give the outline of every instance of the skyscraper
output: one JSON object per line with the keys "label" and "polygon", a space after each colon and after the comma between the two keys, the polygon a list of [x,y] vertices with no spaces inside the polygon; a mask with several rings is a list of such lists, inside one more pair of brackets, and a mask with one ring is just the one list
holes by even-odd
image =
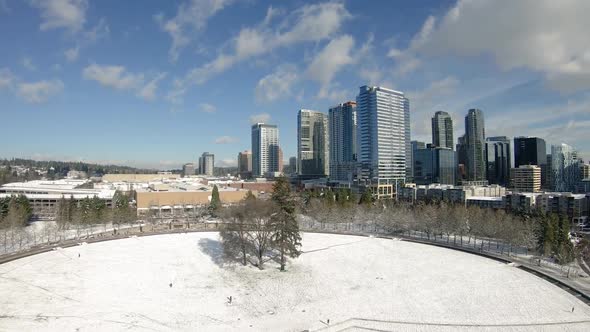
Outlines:
{"label": "skyscraper", "polygon": [[514,137],[514,166],[517,168],[523,165],[538,165],[541,169],[541,185],[545,188],[550,187],[550,173],[548,169],[549,164],[547,158],[546,143],[544,139],[536,137],[521,137]]}
{"label": "skyscraper", "polygon": [[486,181],[485,149],[485,133],[483,112],[478,109],[470,109],[465,119],[465,128],[466,132],[465,136],[467,163],[467,181]]}
{"label": "skyscraper", "polygon": [[499,136],[495,137],[490,137],[486,138],[485,152],[486,158],[486,168],[487,179],[490,184],[497,184],[505,186],[508,185],[510,179],[511,159],[511,155],[510,140],[505,136]]}
{"label": "skyscraper", "polygon": [[432,144],[437,147],[448,148],[453,149],[454,140],[453,131],[453,125],[451,116],[447,112],[439,111],[435,113],[432,119]]}
{"label": "skyscraper", "polygon": [[350,101],[339,105],[329,109],[329,113],[330,155],[330,175],[331,179],[342,181],[352,181],[356,165],[356,127],[357,123],[356,112],[356,102]]}
{"label": "skyscraper", "polygon": [[457,170],[457,182],[462,182],[467,180],[467,173],[466,169],[467,161],[467,152],[466,135],[463,135],[458,138],[458,142],[456,146]]}
{"label": "skyscraper", "polygon": [[200,173],[202,174],[211,176],[214,175],[214,154],[205,151],[199,159],[200,166],[199,164]]}
{"label": "skyscraper", "polygon": [[409,123],[409,102],[402,92],[381,87],[369,86],[362,86],[357,97],[357,141],[358,159],[360,171],[359,176],[359,184],[370,187],[378,198],[383,197],[393,197],[399,187],[406,181],[406,177],[411,174],[411,149],[409,137],[410,132]]}
{"label": "skyscraper", "polygon": [[247,150],[244,151],[239,153],[238,156],[238,174],[239,174],[241,178],[247,178],[251,177],[252,173],[252,155],[251,151]]}
{"label": "skyscraper", "polygon": [[329,176],[329,151],[328,118],[326,114],[316,111],[301,109],[298,113],[298,128],[297,132],[298,136],[297,144],[298,146],[298,154],[297,159],[298,165],[297,170],[299,175],[311,178]]}
{"label": "skyscraper", "polygon": [[264,176],[269,173],[279,172],[279,131],[276,125],[257,123],[252,126],[252,168],[253,176]]}
{"label": "skyscraper", "polygon": [[554,187],[553,189],[557,191],[574,191],[580,176],[580,170],[579,161],[577,157],[577,152],[569,145],[563,143],[561,144],[551,146],[551,157],[552,163],[551,167],[552,171],[552,179]]}

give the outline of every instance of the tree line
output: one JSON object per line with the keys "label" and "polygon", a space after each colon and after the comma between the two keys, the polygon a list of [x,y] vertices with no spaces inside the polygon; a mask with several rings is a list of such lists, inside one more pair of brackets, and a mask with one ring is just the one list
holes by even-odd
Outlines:
{"label": "tree line", "polygon": [[73,170],[86,172],[90,176],[101,176],[105,174],[131,174],[156,173],[157,170],[136,168],[128,166],[112,165],[103,165],[91,163],[79,162],[51,161],[38,161],[29,159],[15,158],[10,159],[0,159],[0,168],[0,185],[6,183],[27,180],[33,180],[38,178],[35,172],[30,172],[22,176],[18,176],[12,167],[17,166],[47,170],[47,179],[52,179],[65,177],[69,171]]}
{"label": "tree line", "polygon": [[136,209],[130,206],[130,197],[124,194],[117,192],[114,196],[112,202],[112,208],[108,208],[105,201],[95,196],[91,198],[87,197],[80,200],[76,200],[72,197],[62,197],[57,204],[56,209],[56,220],[57,224],[60,229],[67,229],[72,225],[90,225],[111,223],[118,224],[134,221],[136,218]]}
{"label": "tree line", "polygon": [[259,200],[249,191],[243,202],[240,204],[229,207],[218,212],[224,223],[220,233],[225,256],[232,260],[238,261],[244,265],[252,264],[262,270],[265,263],[272,260],[280,264],[280,270],[285,272],[287,257],[296,258],[301,254],[301,237],[298,224],[295,217],[297,204],[296,198],[291,192],[289,182],[285,177],[281,177],[275,182],[270,200]]}
{"label": "tree line", "polygon": [[16,228],[25,226],[29,222],[33,212],[28,199],[23,195],[16,196],[8,196],[0,199],[0,228]]}
{"label": "tree line", "polygon": [[580,246],[575,248],[570,239],[570,223],[568,217],[536,211],[529,213],[510,213],[503,210],[496,210],[439,201],[413,203],[390,200],[372,200],[369,190],[363,193],[358,201],[350,191],[340,189],[333,191],[315,192],[303,191],[300,196],[300,212],[322,223],[350,223],[365,225],[368,230],[398,234],[413,232],[419,232],[431,240],[441,239],[461,245],[478,242],[482,246],[499,246],[503,243],[509,246],[525,247],[543,256],[552,258],[561,264],[570,263],[584,248]]}

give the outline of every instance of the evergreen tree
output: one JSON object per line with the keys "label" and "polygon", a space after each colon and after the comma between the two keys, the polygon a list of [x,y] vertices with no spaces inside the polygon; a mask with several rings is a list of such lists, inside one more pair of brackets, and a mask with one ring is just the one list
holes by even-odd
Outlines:
{"label": "evergreen tree", "polygon": [[283,176],[277,179],[273,187],[273,193],[271,198],[276,207],[277,211],[271,216],[271,222],[274,232],[272,239],[273,243],[280,252],[280,270],[285,272],[286,256],[294,258],[300,256],[301,238],[299,230],[299,226],[295,218],[295,202],[291,193],[290,185],[286,177]]}
{"label": "evergreen tree", "polygon": [[557,258],[560,263],[563,264],[571,262],[574,258],[574,247],[570,239],[570,222],[568,217],[564,215],[560,217],[558,223],[559,227],[557,230]]}
{"label": "evergreen tree", "polygon": [[246,202],[252,201],[257,199],[255,195],[253,194],[251,190],[248,190],[248,191],[244,199],[245,203]]}
{"label": "evergreen tree", "polygon": [[369,206],[372,204],[372,192],[370,188],[365,188],[365,190],[362,194],[359,203],[360,204],[364,205]]}
{"label": "evergreen tree", "polygon": [[213,214],[221,207],[221,203],[219,195],[219,193],[217,185],[214,185],[212,192],[211,200],[210,203],[209,207],[209,211]]}

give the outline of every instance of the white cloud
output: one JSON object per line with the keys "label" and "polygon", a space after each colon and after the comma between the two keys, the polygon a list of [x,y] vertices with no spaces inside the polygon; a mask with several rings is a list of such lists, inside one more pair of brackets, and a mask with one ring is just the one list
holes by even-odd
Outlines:
{"label": "white cloud", "polygon": [[147,101],[152,101],[156,99],[157,95],[158,84],[167,76],[167,73],[158,73],[156,74],[146,81],[146,76],[152,76],[141,73],[134,73],[128,72],[124,66],[110,65],[104,65],[92,64],[83,69],[82,75],[85,79],[96,81],[103,86],[113,88],[119,90],[131,90],[135,91],[136,96]]}
{"label": "white cloud", "polygon": [[31,83],[22,83],[18,84],[18,95],[26,101],[30,103],[43,103],[52,96],[58,94],[63,90],[64,86],[63,82],[60,80],[53,80],[49,81],[45,80]]}
{"label": "white cloud", "polygon": [[217,112],[217,110],[215,106],[208,103],[201,103],[199,106],[199,110],[200,112],[209,113],[213,113]]}
{"label": "white cloud", "polygon": [[237,138],[229,136],[222,136],[217,138],[216,138],[214,142],[216,144],[230,144],[235,143],[239,141]]}
{"label": "white cloud", "polygon": [[77,32],[81,30],[86,21],[86,11],[88,7],[88,3],[87,0],[30,0],[31,5],[37,8],[41,11],[42,22],[39,29],[43,31],[52,29],[61,28],[67,29],[73,32]]}
{"label": "white cloud", "polygon": [[[431,134],[431,118],[435,112],[441,110],[449,112],[453,116],[451,110],[446,109],[447,105],[442,102],[455,93],[456,89],[459,84],[459,80],[452,76],[448,76],[440,80],[431,82],[425,89],[418,91],[410,91],[405,94],[410,101],[411,117],[411,133],[413,138],[422,139],[426,140]],[[457,117],[453,117],[453,121],[454,125],[458,124],[460,121]]]}
{"label": "white cloud", "polygon": [[163,79],[166,77],[167,73],[159,73],[156,77],[151,80],[137,92],[137,95],[142,98],[146,100],[151,101],[155,100],[157,95],[156,92],[158,87],[158,83]]}
{"label": "white cloud", "polygon": [[237,165],[237,159],[221,159],[223,160],[216,161],[215,164],[216,167],[236,167]]}
{"label": "white cloud", "polygon": [[79,55],[79,50],[80,50],[79,46],[75,46],[77,47],[71,48],[69,49],[64,52],[64,54],[66,58],[69,62],[73,62],[77,60]]}
{"label": "white cloud", "polygon": [[181,50],[191,42],[191,35],[194,35],[205,29],[208,19],[228,5],[233,0],[190,0],[181,4],[178,9],[176,16],[167,20],[161,14],[154,17],[159,24],[161,29],[169,34],[172,39],[172,45],[169,51],[170,61],[175,62],[178,58]]}
{"label": "white cloud", "polygon": [[340,29],[344,21],[352,17],[342,3],[332,2],[306,5],[294,11],[275,26],[272,30],[268,25],[270,21],[267,16],[263,22],[257,26],[244,28],[230,41],[231,51],[221,53],[213,60],[188,72],[184,79],[184,84],[201,84],[218,74],[247,59],[265,54],[275,49],[305,42],[316,42],[332,38]]}
{"label": "white cloud", "polygon": [[351,54],[354,48],[354,40],[352,36],[346,35],[332,40],[326,45],[324,49],[317,54],[312,61],[306,71],[306,75],[312,79],[320,83],[321,87],[318,95],[321,99],[328,95],[328,88],[334,76],[342,67],[353,63],[356,61]]}
{"label": "white cloud", "polygon": [[7,0],[0,0],[0,14],[3,13],[10,13],[11,11],[12,10],[8,7]]}
{"label": "white cloud", "polygon": [[88,80],[94,80],[107,87],[111,87],[119,90],[134,89],[143,83],[144,79],[144,74],[134,74],[127,72],[124,66],[111,66],[107,65],[103,66],[101,65],[93,64],[83,69],[83,77]]}
{"label": "white cloud", "polygon": [[266,113],[261,113],[259,114],[251,115],[249,118],[249,120],[251,124],[262,123],[267,123],[269,122],[271,118],[270,114]]}
{"label": "white cloud", "polygon": [[298,80],[297,68],[293,65],[284,65],[278,67],[276,71],[261,78],[258,82],[255,91],[256,99],[260,102],[272,102],[282,98],[292,96],[292,89]]}
{"label": "white cloud", "polygon": [[518,68],[524,68],[544,74],[549,87],[562,92],[567,93],[590,88],[590,45],[587,38],[587,33],[590,29],[590,22],[587,18],[587,14],[590,10],[590,2],[585,0],[570,0],[557,3],[553,0],[532,0],[508,1],[499,6],[497,1],[487,0],[474,1],[470,0],[461,0],[441,18],[429,17],[424,24],[422,30],[415,36],[406,50],[397,52],[393,51],[389,54],[402,59],[399,70],[408,72],[416,68],[423,57],[443,55],[476,56],[492,56],[503,71]]}
{"label": "white cloud", "polygon": [[36,70],[36,66],[33,63],[31,58],[29,57],[24,57],[21,59],[21,63],[24,68],[30,71],[34,71]]}
{"label": "white cloud", "polygon": [[13,85],[16,79],[16,77],[14,76],[9,68],[0,68],[0,89],[7,88],[11,88]]}

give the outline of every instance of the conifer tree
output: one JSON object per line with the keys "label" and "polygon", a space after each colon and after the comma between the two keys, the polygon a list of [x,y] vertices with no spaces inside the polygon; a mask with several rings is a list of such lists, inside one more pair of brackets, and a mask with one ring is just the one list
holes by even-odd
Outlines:
{"label": "conifer tree", "polygon": [[221,203],[219,195],[219,191],[217,185],[214,185],[212,192],[211,200],[210,203],[209,207],[209,211],[213,214],[221,207]]}
{"label": "conifer tree", "polygon": [[278,178],[273,187],[273,193],[271,198],[276,207],[277,211],[272,215],[271,220],[274,231],[272,239],[276,249],[280,251],[280,270],[285,272],[286,256],[294,258],[300,256],[301,238],[299,230],[299,226],[295,218],[295,202],[291,193],[290,184],[285,176]]}

